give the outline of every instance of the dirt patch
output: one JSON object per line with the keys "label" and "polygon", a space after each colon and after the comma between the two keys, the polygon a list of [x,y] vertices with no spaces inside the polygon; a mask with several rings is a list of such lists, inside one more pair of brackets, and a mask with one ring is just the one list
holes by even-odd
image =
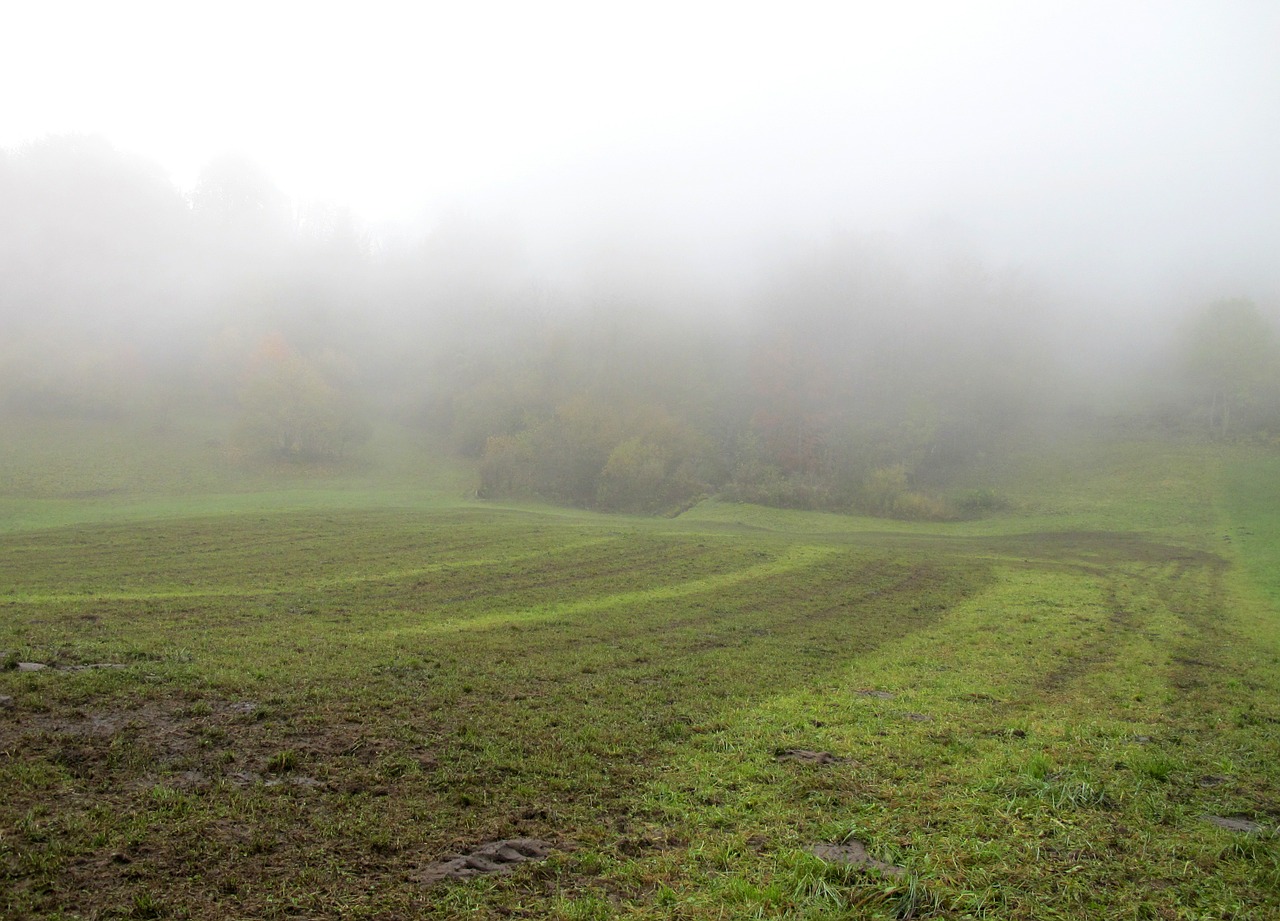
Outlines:
{"label": "dirt patch", "polygon": [[890,700],[895,699],[896,695],[890,692],[874,689],[861,689],[854,692],[859,696],[884,700]]}
{"label": "dirt patch", "polygon": [[432,863],[412,875],[414,880],[428,886],[435,885],[448,880],[461,880],[483,875],[509,872],[522,863],[545,860],[554,849],[550,843],[539,839],[522,838],[500,840],[485,844],[464,855],[454,855]]}
{"label": "dirt patch", "polygon": [[68,665],[60,665],[32,662],[18,662],[15,669],[20,672],[56,671],[71,672],[98,669],[123,669],[129,666],[118,663],[99,663]]}
{"label": "dirt patch", "polygon": [[[264,775],[253,771],[234,771],[226,774],[225,778],[228,783],[238,787],[248,787],[260,784],[265,787],[272,787],[289,786],[312,789],[323,789],[328,786],[325,782],[306,775],[290,774],[283,776]],[[194,775],[197,783],[203,782],[207,783],[209,779],[196,772],[188,772],[182,776]]]}
{"label": "dirt patch", "polygon": [[870,855],[861,842],[851,839],[840,845],[816,844],[809,847],[808,852],[829,863],[841,863],[857,866],[876,871],[885,876],[902,877],[906,872],[904,868],[882,861]]}
{"label": "dirt patch", "polygon": [[793,761],[804,764],[819,765],[845,763],[848,759],[838,757],[828,752],[823,752],[801,749],[788,749],[775,752],[775,760],[780,761]]}
{"label": "dirt patch", "polygon": [[59,765],[98,794],[120,789],[138,791],[161,785],[186,790],[202,790],[225,783],[235,787],[278,787],[328,789],[340,777],[342,791],[350,794],[381,787],[403,775],[435,770],[434,755],[424,748],[377,737],[354,725],[310,725],[251,700],[188,699],[184,698],[132,702],[92,712],[72,708],[53,713],[0,704],[0,750],[12,747]]}
{"label": "dirt patch", "polygon": [[1242,817],[1225,817],[1209,815],[1204,815],[1203,820],[1227,830],[1247,834],[1256,834],[1263,831],[1263,826],[1256,822]]}
{"label": "dirt patch", "polygon": [[910,712],[905,714],[904,713],[904,718],[910,721],[917,722],[929,722],[933,721],[933,717],[925,714]]}

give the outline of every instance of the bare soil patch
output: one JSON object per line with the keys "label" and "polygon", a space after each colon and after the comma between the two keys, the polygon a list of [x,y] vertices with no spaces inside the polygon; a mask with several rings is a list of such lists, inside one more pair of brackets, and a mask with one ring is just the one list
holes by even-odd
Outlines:
{"label": "bare soil patch", "polygon": [[840,863],[863,867],[867,869],[876,871],[886,876],[899,877],[905,875],[905,869],[878,859],[869,854],[864,844],[851,838],[841,845],[819,844],[811,845],[808,849],[809,853],[829,863]]}
{"label": "bare soil patch", "polygon": [[1242,817],[1224,817],[1212,815],[1204,815],[1203,819],[1208,822],[1226,830],[1248,834],[1257,834],[1263,830],[1263,825]]}
{"label": "bare soil patch", "polygon": [[33,662],[16,662],[15,669],[20,672],[33,672],[52,671],[75,672],[98,669],[123,669],[129,667],[125,664],[119,663],[60,664]]}
{"label": "bare soil patch", "polygon": [[23,750],[30,757],[45,757],[97,791],[128,788],[147,789],[159,782],[181,789],[204,789],[222,782],[238,787],[259,785],[322,789],[341,776],[343,791],[351,794],[381,783],[379,767],[385,759],[403,756],[430,770],[432,763],[431,752],[369,734],[364,727],[342,722],[307,723],[251,700],[169,698],[120,703],[90,711],[84,709],[34,710],[1,701],[0,746]]}
{"label": "bare soil patch", "polygon": [[412,875],[415,880],[429,887],[450,880],[462,880],[482,875],[509,872],[522,863],[545,860],[555,848],[550,843],[540,839],[520,838],[499,840],[487,843],[463,855],[452,855],[427,865]]}
{"label": "bare soil patch", "polygon": [[774,758],[778,761],[793,761],[804,764],[819,765],[845,763],[849,759],[838,757],[828,752],[799,749],[786,749],[776,753]]}

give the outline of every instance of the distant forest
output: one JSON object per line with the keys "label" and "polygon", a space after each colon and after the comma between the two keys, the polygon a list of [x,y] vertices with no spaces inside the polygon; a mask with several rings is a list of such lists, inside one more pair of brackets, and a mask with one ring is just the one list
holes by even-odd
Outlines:
{"label": "distant forest", "polygon": [[332,463],[355,457],[378,419],[420,427],[479,465],[482,496],[531,498],[605,510],[672,514],[707,495],[777,505],[934,520],[984,513],[999,497],[951,488],[959,478],[1016,438],[1059,429],[1108,427],[1169,437],[1269,440],[1280,435],[1280,354],[1269,308],[1230,293],[1210,304],[1169,305],[1169,322],[1127,337],[1125,353],[1107,340],[1106,324],[1073,324],[1073,306],[1015,272],[991,268],[966,252],[926,253],[891,239],[833,232],[821,244],[761,258],[743,284],[723,285],[613,239],[569,273],[542,271],[525,257],[519,234],[453,217],[416,239],[374,237],[340,208],[291,204],[251,161],[229,156],[210,164],[188,195],[179,191],[155,165],[89,137],[57,137],[0,154],[0,411],[169,423],[185,413],[225,418],[229,461]]}

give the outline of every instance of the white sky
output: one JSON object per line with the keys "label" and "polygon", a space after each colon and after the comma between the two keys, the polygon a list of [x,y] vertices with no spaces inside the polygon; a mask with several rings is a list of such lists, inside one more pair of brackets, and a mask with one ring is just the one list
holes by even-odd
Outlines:
{"label": "white sky", "polygon": [[1227,274],[1273,263],[1280,244],[1280,3],[1270,0],[859,2],[527,2],[309,3],[227,0],[73,2],[8,3],[0,30],[0,147],[53,133],[88,132],[154,159],[184,188],[220,152],[239,151],[260,162],[292,198],[348,204],[370,222],[410,220],[453,208],[506,209],[556,233],[610,219],[681,228],[693,237],[731,237],[749,227],[890,227],[937,220],[956,223],[999,251],[1052,253],[1058,264],[1139,261],[1154,271],[1209,251],[1210,270]]}

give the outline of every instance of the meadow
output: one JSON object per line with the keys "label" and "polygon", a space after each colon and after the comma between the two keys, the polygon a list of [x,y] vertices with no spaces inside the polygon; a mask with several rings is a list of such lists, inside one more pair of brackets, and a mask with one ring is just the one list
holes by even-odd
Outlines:
{"label": "meadow", "polygon": [[1013,453],[978,486],[1000,490],[1005,507],[977,521],[915,524],[706,501],[675,518],[629,517],[475,501],[472,472],[383,432],[378,459],[339,470],[232,471],[213,440],[187,430],[131,434],[40,424],[0,448],[0,916],[7,918],[686,918],[1280,918],[1280,457],[1261,448],[1094,439]]}

